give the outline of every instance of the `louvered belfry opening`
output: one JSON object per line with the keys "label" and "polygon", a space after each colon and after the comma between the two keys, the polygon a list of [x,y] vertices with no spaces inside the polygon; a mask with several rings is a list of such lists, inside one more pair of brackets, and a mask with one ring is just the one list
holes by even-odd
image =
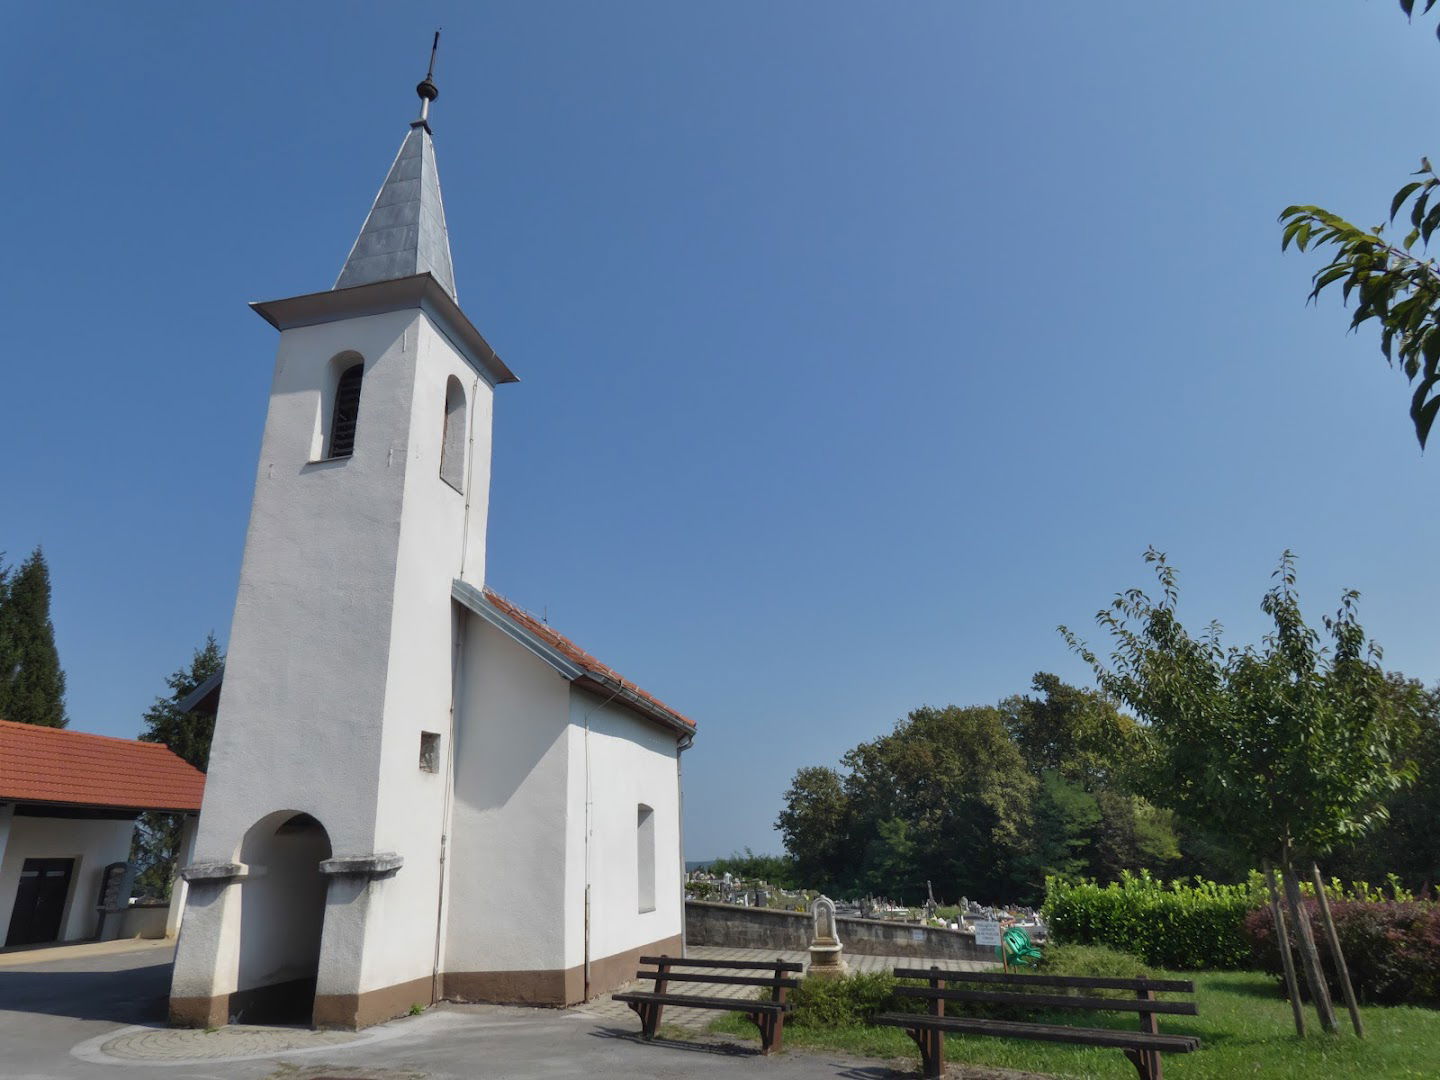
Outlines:
{"label": "louvered belfry opening", "polygon": [[330,458],[346,458],[352,455],[360,401],[363,376],[363,365],[357,363],[343,372],[338,381],[331,429]]}

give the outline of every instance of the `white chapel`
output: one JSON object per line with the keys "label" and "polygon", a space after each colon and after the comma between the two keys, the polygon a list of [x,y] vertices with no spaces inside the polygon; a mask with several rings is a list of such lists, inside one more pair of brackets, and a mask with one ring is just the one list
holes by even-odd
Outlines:
{"label": "white chapel", "polygon": [[441,999],[563,1005],[595,997],[632,977],[640,953],[681,951],[683,930],[680,757],[695,735],[692,723],[487,586],[486,547],[493,400],[498,386],[517,381],[459,305],[429,119],[437,91],[431,74],[417,88],[422,105],[331,290],[251,305],[280,335],[225,670],[193,696],[193,707],[219,710],[194,853],[182,870],[186,895],[169,1005],[173,1022],[199,1026],[286,1020],[347,1029],[369,1025]]}

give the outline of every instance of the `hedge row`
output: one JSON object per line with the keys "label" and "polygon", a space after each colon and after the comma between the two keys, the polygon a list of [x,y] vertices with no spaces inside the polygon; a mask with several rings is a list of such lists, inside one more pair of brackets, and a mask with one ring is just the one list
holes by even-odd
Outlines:
{"label": "hedge row", "polygon": [[[1332,903],[1331,907],[1337,931],[1357,996],[1363,1001],[1384,1004],[1440,1004],[1440,904],[1428,902]],[[1253,964],[1278,976],[1282,970],[1273,921],[1269,911],[1256,911],[1245,917],[1244,930],[1252,949]],[[1337,1001],[1341,997],[1325,934],[1321,930],[1316,902],[1307,901],[1323,965]],[[1293,944],[1295,928],[1288,927]]]}
{"label": "hedge row", "polygon": [[1139,956],[1148,964],[1171,969],[1243,969],[1252,965],[1252,948],[1242,929],[1247,914],[1265,902],[1259,877],[1238,885],[1222,885],[1205,881],[1164,883],[1145,873],[1124,873],[1119,881],[1103,886],[1048,877],[1043,913],[1052,942],[1101,945]]}

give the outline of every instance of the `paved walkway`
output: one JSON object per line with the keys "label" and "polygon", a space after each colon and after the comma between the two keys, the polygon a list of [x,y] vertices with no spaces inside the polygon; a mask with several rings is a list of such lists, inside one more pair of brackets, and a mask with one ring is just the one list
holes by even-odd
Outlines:
{"label": "paved walkway", "polygon": [[[712,946],[691,946],[687,955],[698,959],[747,961],[780,959],[793,962],[806,962],[809,954],[804,950],[771,952],[762,950],[728,948]],[[697,983],[686,984],[684,979],[672,977],[666,985],[674,992],[716,997],[746,998],[755,996],[757,988],[750,986]],[[889,971],[898,966],[911,967],[927,963],[912,957],[888,956],[864,956],[845,954],[845,961],[851,973]],[[635,1013],[624,1003],[611,1001],[609,994],[573,1010],[598,1019],[639,1025]],[[664,1024],[698,1032],[705,1031],[720,1013],[714,1010],[687,1009],[669,1006],[662,1015]],[[941,966],[957,970],[984,970],[995,965],[982,962],[947,960]],[[738,969],[715,969],[712,973],[756,975],[765,973]],[[652,989],[653,983],[642,980],[627,985],[626,989]]]}
{"label": "paved walkway", "polygon": [[[7,1080],[397,1080],[608,1080],[751,1080],[889,1080],[914,1076],[914,1062],[880,1063],[829,1053],[793,1052],[762,1058],[751,1042],[717,1039],[660,1039],[648,1044],[638,1040],[638,1022],[627,1008],[604,999],[574,1010],[526,1009],[476,1005],[444,1005],[357,1033],[312,1032],[301,1028],[226,1027],[212,1032],[166,1028],[163,1023],[173,947],[164,942],[127,942],[33,951],[23,965],[12,952],[0,968],[0,1076]],[[666,1023],[701,1032],[714,1017],[714,1012],[676,1009],[666,1013]],[[693,955],[722,959],[774,959],[774,953],[696,948]],[[878,970],[906,960],[886,957],[853,957],[855,970]],[[703,986],[705,994],[746,993],[747,988]],[[801,953],[785,953],[785,959],[803,960]]]}

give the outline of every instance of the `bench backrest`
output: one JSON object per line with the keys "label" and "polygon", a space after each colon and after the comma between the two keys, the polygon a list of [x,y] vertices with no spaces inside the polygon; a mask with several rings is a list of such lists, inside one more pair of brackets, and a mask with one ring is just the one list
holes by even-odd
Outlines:
{"label": "bench backrest", "polygon": [[[1194,1001],[1157,1000],[1155,992],[1194,993],[1194,983],[1188,980],[1130,979],[1106,977],[1022,975],[988,972],[955,971],[933,967],[928,969],[898,968],[893,972],[897,978],[929,980],[929,986],[896,986],[896,995],[925,999],[933,1002],[956,1001],[1008,1005],[1034,1009],[1069,1008],[1090,1011],[1138,1012],[1143,1019],[1157,1014],[1199,1015]],[[1074,990],[1129,990],[1135,997],[1122,998],[1060,993],[1046,994],[1021,991],[1022,986]],[[957,987],[953,983],[970,983],[995,989],[969,989]]]}
{"label": "bench backrest", "polygon": [[657,965],[664,963],[670,967],[776,971],[801,972],[805,969],[802,963],[785,961],[781,958],[771,961],[722,960],[663,956],[640,956],[638,962],[642,964]]}
{"label": "bench backrest", "polygon": [[[796,989],[800,980],[786,974],[803,972],[803,964],[785,961],[779,957],[774,961],[752,961],[716,960],[659,956],[641,956],[638,963],[654,965],[655,971],[637,971],[635,978],[657,981],[657,989],[667,981],[765,987],[775,990]],[[715,969],[750,971],[754,974],[715,974]]]}
{"label": "bench backrest", "polygon": [[949,982],[966,982],[1008,985],[1059,987],[1082,989],[1104,989],[1190,993],[1194,992],[1194,981],[1144,978],[1133,978],[1012,974],[989,971],[961,971],[937,968],[895,968],[893,974],[898,978],[925,979],[939,978]]}

